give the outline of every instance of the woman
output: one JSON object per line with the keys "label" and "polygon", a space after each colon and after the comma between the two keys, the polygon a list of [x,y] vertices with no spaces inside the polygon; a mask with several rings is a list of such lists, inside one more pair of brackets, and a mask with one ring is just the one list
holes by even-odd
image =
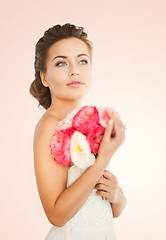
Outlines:
{"label": "woman", "polygon": [[[100,145],[98,155],[94,164],[87,169],[79,176],[76,168],[72,165],[65,167],[55,161],[51,155],[50,148],[50,142],[52,137],[56,130],[56,126],[59,121],[66,117],[66,115],[76,108],[82,108],[81,101],[90,88],[92,68],[92,43],[87,39],[87,35],[84,31],[83,27],[77,27],[68,23],[62,26],[56,25],[46,31],[36,44],[35,59],[35,80],[31,83],[30,92],[46,110],[36,126],[34,136],[34,143],[33,147],[35,172],[38,190],[42,205],[49,222],[53,225],[50,230],[45,239],[47,240],[94,239],[108,239],[112,240],[115,239],[113,228],[113,218],[118,217],[124,208],[126,203],[126,199],[120,187],[116,178],[111,172],[105,169],[113,155],[123,142],[125,138],[124,133],[125,128],[123,122],[108,110],[108,114],[114,123],[107,125],[103,139]],[[114,126],[115,137],[111,138],[111,132]],[[108,199],[102,200],[101,196]],[[73,181],[69,181],[72,177]]]}

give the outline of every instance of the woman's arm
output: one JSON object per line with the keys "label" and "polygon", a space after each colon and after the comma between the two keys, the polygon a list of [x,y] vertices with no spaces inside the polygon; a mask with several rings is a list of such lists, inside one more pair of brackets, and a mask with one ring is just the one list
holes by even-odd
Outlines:
{"label": "woman's arm", "polygon": [[115,218],[119,217],[126,205],[126,197],[123,195],[125,194],[123,194],[120,202],[118,203],[111,203],[113,213],[113,217]]}
{"label": "woman's arm", "polygon": [[53,221],[55,220],[55,224],[56,224],[56,220],[58,217],[60,224],[60,226],[62,226],[68,221],[76,214],[86,201],[94,188],[96,183],[104,171],[104,167],[99,166],[97,160],[93,165],[88,168],[79,178],[62,193],[58,198],[55,203],[54,208],[52,213]]}
{"label": "woman's arm", "polygon": [[95,187],[97,190],[97,194],[102,196],[103,197],[107,198],[111,205],[113,213],[113,216],[114,218],[119,217],[124,208],[126,204],[126,199],[121,188],[120,187],[116,177],[113,173],[107,170],[105,170],[103,174],[104,176],[99,179]]}
{"label": "woman's arm", "polygon": [[34,160],[35,170],[37,185],[41,202],[47,217],[51,224],[61,227],[75,215],[83,205],[86,201],[94,188],[95,185],[103,173],[106,167],[106,160],[104,165],[102,161],[102,157],[98,156],[94,164],[87,169],[72,185],[67,188],[68,168],[61,165],[54,161],[54,160],[50,153],[50,145],[51,138],[55,132],[55,119],[46,119],[36,127],[34,139]]}

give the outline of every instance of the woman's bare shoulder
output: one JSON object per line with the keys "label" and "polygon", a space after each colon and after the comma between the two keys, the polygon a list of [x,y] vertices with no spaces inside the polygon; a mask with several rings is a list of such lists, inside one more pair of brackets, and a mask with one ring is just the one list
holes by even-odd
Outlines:
{"label": "woman's bare shoulder", "polygon": [[34,135],[34,145],[37,140],[38,139],[42,137],[50,139],[52,135],[56,132],[56,128],[58,121],[58,119],[54,116],[51,114],[45,114],[47,113],[43,114],[42,116],[37,123],[35,128]]}
{"label": "woman's bare shoulder", "polygon": [[[38,149],[38,144],[41,140],[43,143],[43,144],[47,144],[50,143],[51,138],[56,131],[56,127],[58,122],[58,120],[54,115],[50,114],[44,114],[40,119],[37,124],[35,129],[34,138],[34,142],[33,147],[35,152],[36,147]],[[71,162],[68,167],[70,167],[74,165],[72,162]]]}
{"label": "woman's bare shoulder", "polygon": [[35,132],[47,130],[48,131],[56,130],[56,126],[58,122],[58,120],[54,115],[45,113],[45,114],[42,115],[42,116],[37,123],[35,128]]}

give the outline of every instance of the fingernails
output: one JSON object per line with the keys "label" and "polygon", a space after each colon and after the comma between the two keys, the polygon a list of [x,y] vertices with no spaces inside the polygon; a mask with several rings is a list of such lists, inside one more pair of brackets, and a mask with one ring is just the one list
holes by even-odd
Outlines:
{"label": "fingernails", "polygon": [[102,174],[102,178],[105,178],[104,174],[103,176]]}

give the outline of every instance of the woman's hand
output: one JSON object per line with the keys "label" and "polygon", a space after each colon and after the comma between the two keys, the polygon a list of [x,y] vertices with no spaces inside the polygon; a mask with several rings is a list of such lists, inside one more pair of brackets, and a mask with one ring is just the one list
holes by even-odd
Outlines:
{"label": "woman's hand", "polygon": [[[107,110],[108,113],[110,117],[110,121],[112,118],[112,124],[110,124],[108,123],[107,127],[106,127],[104,135],[99,147],[98,154],[99,158],[96,159],[105,166],[107,166],[110,160],[110,159],[117,150],[125,140],[125,126],[120,118],[116,117],[110,110]],[[114,136],[112,137],[111,138],[111,133],[114,132]]]}
{"label": "woman's hand", "polygon": [[115,203],[120,204],[122,201],[124,197],[123,193],[120,187],[119,186],[116,176],[115,176],[110,172],[107,170],[105,170],[103,174],[104,176],[99,179],[95,186],[95,189],[97,189],[97,194],[102,196],[103,197],[107,198],[107,200],[111,203]]}

